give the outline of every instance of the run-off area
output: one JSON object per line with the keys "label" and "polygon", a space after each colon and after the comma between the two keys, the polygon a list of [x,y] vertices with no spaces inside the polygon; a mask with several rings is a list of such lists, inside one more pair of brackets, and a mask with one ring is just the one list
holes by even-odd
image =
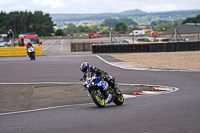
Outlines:
{"label": "run-off area", "polygon": [[[70,105],[87,103],[91,103],[93,102],[87,90],[85,91],[84,92],[84,88],[81,83],[26,83],[14,84],[10,83],[8,84],[4,83],[6,84],[0,84],[0,113],[4,113],[22,111],[38,109],[59,106]],[[118,84],[117,86],[121,91],[123,94],[125,99],[140,96],[163,94],[173,92],[178,90],[178,88],[165,86],[155,85],[150,85],[128,84]]]}

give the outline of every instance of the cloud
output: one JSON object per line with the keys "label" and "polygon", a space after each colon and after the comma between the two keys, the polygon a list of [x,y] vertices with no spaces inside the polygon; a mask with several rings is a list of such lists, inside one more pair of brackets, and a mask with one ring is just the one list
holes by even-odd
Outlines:
{"label": "cloud", "polygon": [[157,5],[146,5],[144,6],[146,10],[147,11],[151,12],[152,11],[164,11],[177,10],[178,9],[176,5],[172,4],[161,4]]}
{"label": "cloud", "polygon": [[6,1],[4,0],[0,0],[0,10],[7,11],[5,12],[16,11],[26,11],[24,10],[35,12],[33,11],[39,10],[44,12],[45,13],[95,13],[116,12],[121,12],[129,10],[133,10],[137,9],[148,12],[168,11],[175,10],[199,9],[200,1],[200,0],[169,0],[159,0],[161,1],[153,0],[144,0],[140,1],[136,0],[28,0],[30,1],[24,0],[18,0],[17,2],[14,0],[10,0]]}
{"label": "cloud", "polygon": [[49,7],[49,9],[54,9],[58,8],[63,7],[62,2],[59,0],[34,0],[32,1],[34,5],[37,5],[43,7]]}

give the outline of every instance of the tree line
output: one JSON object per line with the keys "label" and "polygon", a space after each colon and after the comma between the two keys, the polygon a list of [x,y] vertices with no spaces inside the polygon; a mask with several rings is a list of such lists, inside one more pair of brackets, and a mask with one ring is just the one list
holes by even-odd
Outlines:
{"label": "tree line", "polygon": [[182,24],[189,23],[200,23],[200,14],[195,17],[190,17],[186,19],[182,22]]}
{"label": "tree line", "polygon": [[96,25],[86,26],[88,25],[83,26],[83,25],[76,26],[76,25],[72,23],[68,23],[67,26],[67,28],[62,29],[58,29],[55,33],[55,35],[57,35],[70,34],[77,33],[92,32],[97,31],[101,33],[102,34],[109,34],[109,31],[107,27],[110,27],[114,32],[121,33],[131,32],[131,29],[127,27],[130,26],[134,26],[134,29],[138,29],[140,28],[136,28],[137,23],[132,20],[133,19],[127,18],[122,18],[118,19],[114,18],[108,18],[110,19],[105,19],[102,24],[98,26]]}
{"label": "tree line", "polygon": [[39,35],[40,36],[50,36],[54,31],[53,27],[54,25],[52,20],[49,14],[45,14],[41,11],[35,11],[34,13],[26,11],[25,12],[21,11],[16,11],[8,13],[1,11],[0,14],[0,32],[1,34],[5,34],[9,31],[8,30],[12,29],[16,37],[21,33],[35,33]]}
{"label": "tree line", "polygon": [[177,26],[181,25],[182,20],[169,21],[167,20],[160,20],[156,21],[152,21],[150,24],[149,29],[152,24],[156,29],[156,30],[161,32],[166,31],[174,27],[171,25],[174,24]]}
{"label": "tree line", "polygon": [[[75,33],[94,32],[98,32],[102,34],[109,34],[109,32],[108,28],[109,26],[111,30],[112,29],[113,32],[116,33],[122,34],[126,33],[130,33],[131,31],[131,29],[125,24],[121,22],[119,22],[113,27],[111,27],[109,25],[103,25],[99,26],[95,25],[87,26],[81,26],[83,25],[76,26],[76,25],[72,23],[68,23],[67,28],[62,29],[58,29],[55,31],[55,35],[74,34]],[[134,27],[132,28],[135,30],[141,30],[140,28]]]}
{"label": "tree line", "polygon": [[[54,26],[52,19],[49,14],[45,14],[41,11],[35,11],[34,13],[26,11],[25,12],[21,11],[16,11],[8,13],[1,11],[0,14],[0,33],[3,34],[7,33],[10,29],[12,29],[16,37],[21,33],[35,33],[39,35],[40,36],[51,36],[51,33],[54,33],[53,25]],[[109,27],[116,33],[130,33],[131,31],[132,30],[128,27],[133,25],[134,29],[139,29],[135,27],[138,25],[138,24],[130,18],[108,18],[110,19],[105,19],[101,25],[90,25],[92,26],[82,25],[76,26],[76,25],[72,23],[68,23],[67,28],[57,30],[54,34],[59,35],[78,33],[90,32],[97,31],[103,34],[109,34],[109,30],[106,28]],[[152,21],[150,24],[156,26],[157,31],[163,31],[163,29],[167,30],[171,28],[171,23],[176,23],[176,25],[178,25],[186,23],[200,23],[200,14],[195,17],[192,18],[188,18],[184,20],[173,22],[159,20],[157,21]]]}
{"label": "tree line", "polygon": [[138,25],[137,22],[133,21],[133,19],[129,18],[122,18],[118,19],[114,18],[108,18],[110,19],[105,19],[103,23],[101,24],[103,25],[107,25],[113,27],[118,23],[122,22],[123,23],[129,26],[132,25],[133,26],[137,26]]}

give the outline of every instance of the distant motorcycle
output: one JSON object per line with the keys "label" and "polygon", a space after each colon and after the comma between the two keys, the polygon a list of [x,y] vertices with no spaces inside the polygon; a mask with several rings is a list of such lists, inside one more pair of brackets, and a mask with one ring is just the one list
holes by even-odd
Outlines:
{"label": "distant motorcycle", "polygon": [[[123,95],[122,94],[118,88],[117,88],[120,93],[120,95],[118,92],[118,94],[109,86],[108,82],[105,81],[98,78],[99,77],[94,76],[92,77],[87,77],[87,79],[83,84],[83,85],[89,92],[91,96],[91,97],[96,105],[101,108],[102,108],[106,105],[105,104],[113,102],[117,105],[122,105],[124,101]],[[82,81],[83,79],[81,78],[80,80]]]}
{"label": "distant motorcycle", "polygon": [[30,47],[27,49],[29,57],[31,60],[35,60],[35,48],[34,47]]}

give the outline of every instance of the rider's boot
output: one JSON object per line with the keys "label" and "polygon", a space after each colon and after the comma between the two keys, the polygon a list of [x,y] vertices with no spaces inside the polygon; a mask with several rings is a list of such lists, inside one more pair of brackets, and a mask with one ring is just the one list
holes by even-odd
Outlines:
{"label": "rider's boot", "polygon": [[115,84],[111,84],[113,85],[111,86],[115,93],[115,94],[120,95],[121,93],[117,87],[116,88]]}
{"label": "rider's boot", "polygon": [[122,94],[121,93],[118,89],[119,88],[115,87],[113,88],[115,93],[118,95]]}
{"label": "rider's boot", "polygon": [[111,79],[110,81],[110,85],[113,90],[114,90],[115,94],[120,95],[121,93],[116,86],[117,84],[117,82],[115,82],[115,79]]}

